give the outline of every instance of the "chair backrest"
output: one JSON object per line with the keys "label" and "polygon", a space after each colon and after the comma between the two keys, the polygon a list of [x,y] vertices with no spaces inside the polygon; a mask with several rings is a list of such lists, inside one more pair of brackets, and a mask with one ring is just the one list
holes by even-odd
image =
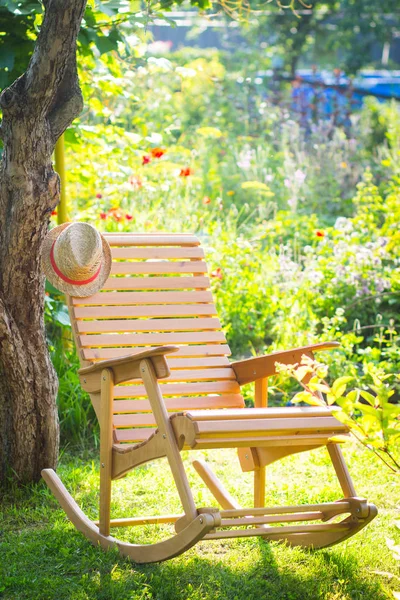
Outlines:
{"label": "chair backrest", "polygon": [[[236,377],[227,357],[231,353],[216,313],[203,252],[197,237],[187,234],[149,234],[109,233],[104,234],[112,250],[112,271],[102,291],[88,298],[68,297],[71,320],[82,366],[86,366],[98,360],[127,355],[151,347],[168,344],[179,345],[179,351],[167,357],[172,372],[170,377],[160,384],[168,410],[174,412],[189,409],[241,408],[244,404]],[[115,387],[114,416],[114,438],[117,443],[128,443],[146,440],[154,430],[155,422],[142,384],[133,381]],[[92,393],[92,402],[97,412],[99,397]]]}

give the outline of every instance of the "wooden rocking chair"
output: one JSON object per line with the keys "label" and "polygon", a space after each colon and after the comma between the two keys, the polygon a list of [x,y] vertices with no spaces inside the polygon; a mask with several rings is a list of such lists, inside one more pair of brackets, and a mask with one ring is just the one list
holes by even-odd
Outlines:
{"label": "wooden rocking chair", "polygon": [[[270,540],[282,540],[294,545],[317,548],[332,545],[351,536],[373,519],[377,513],[375,506],[357,496],[338,444],[330,438],[347,433],[348,429],[323,407],[267,408],[267,378],[275,373],[275,362],[297,363],[303,354],[312,357],[314,351],[333,349],[338,343],[323,343],[232,363],[227,358],[230,352],[213,303],[204,255],[196,236],[185,234],[104,234],[112,249],[112,272],[102,291],[88,298],[68,297],[68,302],[74,334],[82,365],[79,374],[83,389],[89,393],[100,424],[100,500],[99,521],[93,522],[79,508],[53,470],[44,469],[43,477],[74,525],[94,543],[106,548],[116,545],[122,554],[139,563],[160,561],[180,554],[200,540],[257,536]],[[336,502],[299,506],[264,507],[266,466],[282,457],[322,446],[327,448],[345,498]],[[183,508],[184,514],[116,519],[110,519],[111,483],[137,466],[161,457],[167,457]],[[242,471],[254,471],[254,508],[242,508],[226,490],[204,461],[194,461],[193,465],[222,508],[196,508],[180,454],[181,449],[237,448]],[[176,535],[162,542],[146,545],[125,543],[110,536],[110,527],[174,522]],[[239,386],[255,380],[255,408],[245,408]]]}

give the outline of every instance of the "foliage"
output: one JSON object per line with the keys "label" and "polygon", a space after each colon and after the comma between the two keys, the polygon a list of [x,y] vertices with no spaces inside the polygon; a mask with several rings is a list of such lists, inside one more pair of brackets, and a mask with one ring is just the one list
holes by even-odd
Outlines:
{"label": "foliage", "polygon": [[[82,66],[82,83],[87,108],[77,124],[66,133],[69,213],[74,220],[87,220],[103,231],[194,231],[205,247],[217,307],[235,358],[330,339],[340,341],[342,347],[326,357],[333,380],[348,374],[359,388],[368,385],[367,363],[388,374],[400,372],[399,323],[399,177],[400,159],[394,137],[369,149],[369,105],[355,121],[353,138],[349,139],[328,123],[316,127],[308,137],[286,112],[271,105],[258,84],[253,85],[252,104],[248,104],[250,82],[238,81],[238,67],[215,51],[159,56],[138,45],[123,67],[114,55],[103,55],[97,62],[89,56]],[[67,422],[62,415],[64,438],[76,443],[85,438],[77,409],[82,400],[82,424],[90,420],[89,428],[97,435],[85,395],[80,399],[70,369],[63,389],[63,356],[57,357],[60,379],[63,413],[72,416]],[[272,388],[272,403],[287,400],[290,387],[278,385]],[[400,120],[398,112],[391,110],[388,130],[395,132]],[[71,408],[66,394],[71,389]],[[75,364],[71,354],[66,365]]]}
{"label": "foliage", "polygon": [[[372,63],[371,48],[374,44],[392,43],[396,35],[397,22],[396,18],[397,6],[396,0],[386,0],[384,7],[373,0],[311,0],[291,12],[282,10],[278,7],[272,6],[249,25],[249,37],[261,40],[267,46],[274,46],[277,55],[282,58],[283,66],[288,67],[293,77],[298,62],[305,57],[310,61],[316,63],[326,62],[330,68],[339,67],[349,73],[354,73]],[[332,56],[336,62],[332,62]]]}
{"label": "foliage", "polygon": [[333,407],[337,406],[342,410],[336,410],[334,414],[339,420],[348,425],[352,433],[361,444],[378,456],[383,463],[394,473],[400,474],[400,455],[398,451],[398,441],[400,437],[400,406],[392,401],[395,391],[389,388],[387,381],[393,376],[385,374],[371,364],[366,364],[365,368],[368,379],[372,380],[367,389],[354,389],[346,393],[347,386],[354,378],[350,376],[343,376],[337,379],[329,386],[326,380],[328,370],[326,365],[303,354],[300,363],[288,365],[277,363],[278,372],[286,377],[292,377],[304,388],[291,399],[291,403],[304,403],[316,406],[326,406]]}

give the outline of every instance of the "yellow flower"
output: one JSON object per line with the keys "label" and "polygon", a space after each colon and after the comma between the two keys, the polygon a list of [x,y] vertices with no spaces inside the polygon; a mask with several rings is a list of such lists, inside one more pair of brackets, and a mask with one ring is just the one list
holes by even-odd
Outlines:
{"label": "yellow flower", "polygon": [[391,161],[388,159],[386,159],[381,161],[382,166],[386,167],[390,167],[391,165]]}
{"label": "yellow flower", "polygon": [[227,195],[229,196],[233,196],[235,192],[233,190],[229,190],[228,192],[227,190]]}
{"label": "yellow flower", "polygon": [[340,167],[344,169],[346,169],[348,166],[346,162],[342,161],[340,164]]}

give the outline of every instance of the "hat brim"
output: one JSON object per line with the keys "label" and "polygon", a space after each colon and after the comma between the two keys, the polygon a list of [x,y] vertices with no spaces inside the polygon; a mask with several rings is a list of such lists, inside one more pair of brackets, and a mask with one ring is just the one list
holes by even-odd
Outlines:
{"label": "hat brim", "polygon": [[52,246],[54,242],[65,228],[72,224],[70,223],[65,223],[50,230],[47,235],[44,241],[42,251],[42,267],[48,281],[61,292],[70,296],[81,297],[87,297],[92,295],[99,291],[103,286],[108,278],[111,270],[112,262],[111,250],[109,244],[99,232],[102,242],[103,250],[102,262],[99,274],[94,281],[84,285],[75,285],[67,283],[56,274],[51,264],[50,253]]}

